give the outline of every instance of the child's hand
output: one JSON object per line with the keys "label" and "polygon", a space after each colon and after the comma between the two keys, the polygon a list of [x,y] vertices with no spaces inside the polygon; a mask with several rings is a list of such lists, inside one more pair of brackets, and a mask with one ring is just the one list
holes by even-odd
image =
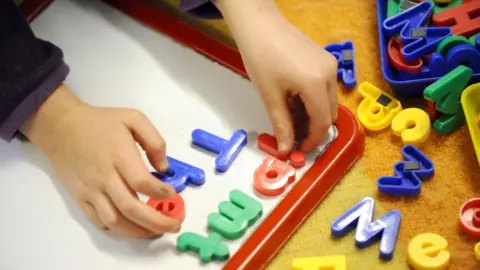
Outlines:
{"label": "child's hand", "polygon": [[45,153],[54,166],[58,175],[68,190],[91,221],[98,227],[111,230],[121,234],[142,238],[146,238],[169,232],[177,232],[181,225],[175,220],[163,215],[139,200],[136,191],[156,199],[165,199],[174,195],[176,190],[158,180],[150,174],[140,155],[136,142],[140,144],[147,154],[150,162],[155,169],[163,171],[169,167],[166,161],[165,142],[155,128],[143,114],[134,110],[126,109],[92,107],[81,102],[63,85],[43,104],[39,110],[24,126],[21,131]]}
{"label": "child's hand", "polygon": [[[251,0],[239,1],[217,0],[216,4],[221,11],[235,39],[252,83],[256,86],[267,109],[279,144],[279,150],[284,153],[290,151],[295,140],[304,138],[295,138],[294,126],[303,125],[308,125],[308,136],[300,143],[300,149],[306,152],[311,151],[322,143],[329,128],[336,119],[338,102],[337,89],[337,62],[335,58],[283,18],[276,8],[272,0]],[[295,117],[289,110],[288,103],[289,97],[298,96],[305,105],[307,119],[291,121]]]}

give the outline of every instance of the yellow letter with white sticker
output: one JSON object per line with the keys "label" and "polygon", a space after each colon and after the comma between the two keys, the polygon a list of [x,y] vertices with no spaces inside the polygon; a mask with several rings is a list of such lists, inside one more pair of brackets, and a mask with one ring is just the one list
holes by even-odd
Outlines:
{"label": "yellow letter with white sticker", "polygon": [[360,121],[366,129],[374,131],[379,131],[384,129],[391,125],[394,116],[402,110],[401,103],[390,95],[384,92],[368,82],[363,82],[359,87],[359,91],[364,98],[360,104],[357,111],[357,115]]}
{"label": "yellow letter with white sticker", "polygon": [[292,261],[292,266],[293,270],[346,270],[346,260],[344,255],[339,255],[335,256],[316,257],[302,258],[297,258]]}
{"label": "yellow letter with white sticker", "polygon": [[418,235],[411,240],[408,246],[408,261],[415,269],[420,270],[440,270],[444,269],[448,266],[450,259],[450,254],[448,250],[447,251],[448,244],[445,238],[436,234],[430,233],[426,233]]}
{"label": "yellow letter with white sticker", "polygon": [[418,146],[423,143],[427,140],[431,132],[431,127],[430,118],[426,112],[420,109],[416,108],[407,108],[398,113],[393,119],[391,127],[395,135],[401,137],[403,144],[412,144]]}

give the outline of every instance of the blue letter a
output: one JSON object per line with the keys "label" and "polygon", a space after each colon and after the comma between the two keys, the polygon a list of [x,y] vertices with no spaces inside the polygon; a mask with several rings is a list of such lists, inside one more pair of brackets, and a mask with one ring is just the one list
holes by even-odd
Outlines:
{"label": "blue letter a", "polygon": [[362,248],[369,246],[373,242],[381,235],[380,250],[380,257],[384,260],[389,260],[392,258],[401,219],[401,215],[399,211],[395,210],[391,210],[384,215],[373,222],[372,221],[374,210],[374,201],[371,197],[366,197],[359,202],[332,223],[331,228],[332,235],[335,237],[342,237],[356,227],[357,228],[355,236],[356,246]]}

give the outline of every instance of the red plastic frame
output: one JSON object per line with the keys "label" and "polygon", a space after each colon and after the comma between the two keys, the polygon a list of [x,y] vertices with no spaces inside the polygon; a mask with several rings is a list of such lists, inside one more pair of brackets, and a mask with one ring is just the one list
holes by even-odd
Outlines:
{"label": "red plastic frame", "polygon": [[39,14],[53,2],[53,0],[25,0],[20,4],[19,8],[24,16],[28,21],[29,22],[33,21]]}
{"label": "red plastic frame", "polygon": [[[263,222],[223,267],[227,270],[257,270],[264,269],[288,240],[336,185],[339,181],[363,154],[365,147],[365,133],[363,128],[352,113],[345,107],[340,105],[337,120],[335,124],[338,130],[338,136],[306,173],[295,185]],[[153,8],[147,2],[139,1],[103,0],[106,2],[136,19],[165,34],[227,67],[243,76],[248,77],[240,55],[237,50],[211,37],[157,8]]]}
{"label": "red plastic frame", "polygon": [[129,15],[137,20],[142,22],[160,32],[168,36],[202,54],[214,60],[237,73],[247,78],[247,73],[243,64],[242,58],[237,49],[223,43],[211,37],[199,30],[181,21],[177,18],[155,7],[143,0],[132,1],[112,0],[102,0],[105,2]]}
{"label": "red plastic frame", "polygon": [[345,106],[339,105],[338,118],[335,124],[338,130],[338,136],[327,149],[316,161],[305,174],[295,185],[262,223],[225,265],[223,269],[230,270],[257,270],[265,268],[283,246],[330,192],[356,161],[362,156],[365,146],[365,133],[363,128],[352,113]]}

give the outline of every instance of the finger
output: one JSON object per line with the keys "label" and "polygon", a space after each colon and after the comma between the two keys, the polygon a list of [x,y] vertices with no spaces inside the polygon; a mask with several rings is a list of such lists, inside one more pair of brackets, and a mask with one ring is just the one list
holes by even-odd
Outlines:
{"label": "finger", "polygon": [[308,135],[309,117],[304,104],[300,97],[297,95],[289,98],[289,105],[291,112],[292,117],[294,126],[294,141],[299,142],[303,141]]}
{"label": "finger", "polygon": [[300,94],[310,119],[309,124],[309,133],[307,138],[301,142],[300,147],[301,151],[308,152],[312,151],[322,143],[331,125],[330,105],[328,101],[329,99],[327,88],[327,83],[319,85],[325,89],[318,89],[318,85],[314,88],[308,89]]}
{"label": "finger", "polygon": [[93,205],[91,203],[87,202],[83,202],[78,204],[87,217],[94,225],[103,230],[107,230],[108,228],[103,222],[98,215],[97,211]]}
{"label": "finger", "polygon": [[95,199],[95,204],[99,212],[99,216],[104,224],[111,230],[122,235],[131,236],[139,238],[149,238],[155,236],[155,233],[144,228],[125,218],[118,210],[107,195],[102,194],[102,195]]}
{"label": "finger", "polygon": [[269,117],[273,127],[274,133],[278,143],[278,149],[281,154],[285,154],[290,152],[293,146],[294,142],[294,134],[293,121],[290,112],[288,104],[288,98],[286,94],[280,94],[284,92],[280,90],[276,91],[271,91],[276,94],[265,96],[261,96],[267,109]]}
{"label": "finger", "polygon": [[161,234],[167,232],[178,232],[180,229],[180,223],[172,218],[165,216],[146,204],[136,199],[131,195],[127,185],[124,181],[118,180],[120,181],[111,181],[107,183],[106,191],[114,204],[123,215],[126,218],[144,228],[157,234]]}
{"label": "finger", "polygon": [[168,171],[168,162],[166,158],[166,144],[164,140],[158,131],[154,126],[144,114],[138,111],[134,110],[126,110],[127,115],[123,118],[123,122],[133,135],[135,139],[146,153],[150,163],[158,171]]}
{"label": "finger", "polygon": [[335,123],[338,113],[338,85],[336,79],[333,80],[328,83],[328,93],[330,104],[330,109],[331,123]]}
{"label": "finger", "polygon": [[137,147],[133,144],[124,144],[119,151],[123,154],[115,158],[115,167],[120,177],[126,181],[129,187],[135,191],[146,195],[154,199],[161,200],[173,197],[176,193],[173,187],[160,181],[149,172],[138,151]]}

